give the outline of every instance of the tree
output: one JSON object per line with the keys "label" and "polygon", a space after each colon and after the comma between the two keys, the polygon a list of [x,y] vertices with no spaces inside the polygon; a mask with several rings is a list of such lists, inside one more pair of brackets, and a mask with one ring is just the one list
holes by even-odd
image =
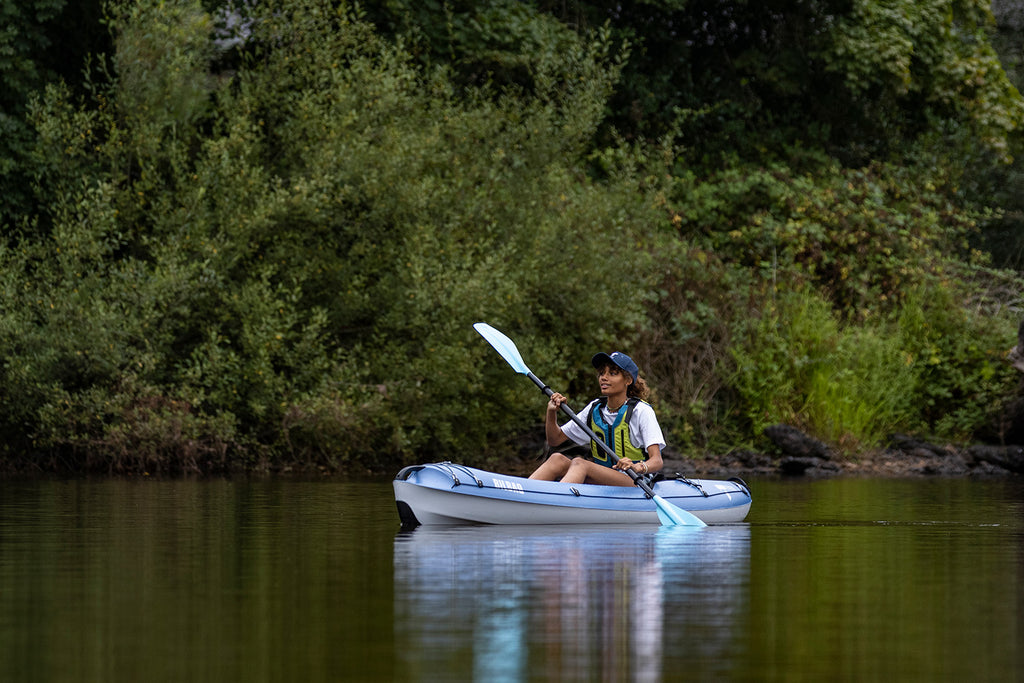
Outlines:
{"label": "tree", "polygon": [[30,175],[27,171],[27,154],[33,143],[31,128],[25,120],[29,99],[42,90],[44,84],[63,78],[76,85],[81,83],[81,75],[88,55],[103,53],[109,43],[100,21],[102,0],[78,0],[69,4],[64,0],[0,0],[0,67],[0,198],[0,227],[31,206]]}

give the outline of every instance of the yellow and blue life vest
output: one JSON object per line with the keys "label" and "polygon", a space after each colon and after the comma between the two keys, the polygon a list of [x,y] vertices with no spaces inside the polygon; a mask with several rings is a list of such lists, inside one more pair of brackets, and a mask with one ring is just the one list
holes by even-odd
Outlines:
{"label": "yellow and blue life vest", "polygon": [[[634,444],[630,438],[629,429],[629,422],[636,406],[641,400],[634,397],[627,400],[619,409],[613,422],[609,424],[605,421],[602,412],[607,403],[607,397],[601,397],[592,407],[589,413],[587,422],[590,427],[616,454],[620,458],[627,458],[634,462],[646,460],[648,455],[643,448]],[[591,454],[596,463],[609,467],[614,465],[610,457],[592,440],[591,445]]]}

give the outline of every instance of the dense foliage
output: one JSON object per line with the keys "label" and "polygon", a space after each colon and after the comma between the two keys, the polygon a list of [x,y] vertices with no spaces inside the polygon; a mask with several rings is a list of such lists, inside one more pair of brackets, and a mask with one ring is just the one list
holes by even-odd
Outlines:
{"label": "dense foliage", "polygon": [[[673,445],[687,453],[756,444],[765,425],[785,420],[855,452],[898,430],[951,439],[1002,438],[1018,381],[1001,357],[1014,343],[1018,275],[994,269],[977,245],[978,229],[1001,215],[990,183],[1011,162],[1024,105],[986,38],[990,14],[977,2],[809,3],[556,3],[382,3],[368,11],[322,0],[241,4],[119,1],[106,5],[111,49],[82,62],[82,75],[44,78],[2,107],[22,131],[18,148],[0,150],[3,178],[19,190],[4,199],[0,268],[1,433],[8,462],[50,468],[165,471],[300,467],[355,470],[444,457],[480,463],[513,453],[542,414],[542,397],[472,332],[471,323],[484,319],[512,335],[537,375],[583,400],[594,391],[586,362],[595,349],[624,348],[641,362]],[[60,1],[40,3],[52,9],[23,20],[29,58],[62,18]]]}

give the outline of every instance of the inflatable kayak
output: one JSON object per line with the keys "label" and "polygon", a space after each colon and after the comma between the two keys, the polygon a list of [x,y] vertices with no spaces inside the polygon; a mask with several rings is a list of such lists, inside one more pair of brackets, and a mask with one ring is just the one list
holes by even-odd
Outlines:
{"label": "inflatable kayak", "polygon": [[[423,525],[496,524],[660,524],[655,502],[636,486],[625,487],[540,481],[491,472],[448,462],[405,467],[397,474],[393,484],[400,519],[404,529]],[[743,481],[735,478],[726,481],[679,478],[664,478],[653,484],[655,495],[711,524],[740,522],[747,516],[752,500],[749,489]]]}

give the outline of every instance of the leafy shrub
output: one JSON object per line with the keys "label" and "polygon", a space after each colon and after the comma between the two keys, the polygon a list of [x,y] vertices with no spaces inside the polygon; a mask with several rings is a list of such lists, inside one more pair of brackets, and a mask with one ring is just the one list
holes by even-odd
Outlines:
{"label": "leafy shrub", "polygon": [[858,325],[842,324],[829,305],[811,291],[780,293],[776,305],[768,310],[738,340],[732,349],[737,369],[731,383],[741,398],[744,414],[755,434],[777,421],[795,424],[850,451],[879,446],[887,435],[901,430],[944,439],[964,440],[976,433],[997,434],[1001,412],[1014,395],[1015,374],[1003,359],[1005,340],[1011,338],[1014,322],[1005,316],[979,317],[954,304],[951,290],[936,289],[914,291],[898,314]]}
{"label": "leafy shrub", "polygon": [[878,446],[885,436],[895,430],[907,427],[914,404],[915,369],[900,348],[898,338],[885,323],[859,327],[841,325],[829,304],[811,291],[781,292],[773,307],[765,312],[732,349],[737,368],[732,383],[746,405],[746,415],[756,435],[769,425],[781,422],[797,425],[832,442],[853,449]]}
{"label": "leafy shrub", "polygon": [[[301,462],[342,464],[356,461],[355,447],[387,451],[371,462],[483,450],[510,422],[537,413],[536,405],[507,406],[523,390],[469,325],[484,318],[527,340],[559,324],[559,338],[523,344],[541,364],[577,365],[579,340],[608,340],[642,320],[642,310],[611,320],[593,314],[616,300],[601,284],[611,276],[624,288],[643,290],[648,274],[642,236],[651,209],[630,179],[600,186],[589,182],[574,163],[596,126],[616,69],[607,67],[608,44],[573,39],[570,60],[550,49],[537,60],[536,96],[494,92],[456,96],[444,70],[424,73],[350,11],[313,0],[255,6],[234,74],[210,74],[212,23],[197,2],[114,4],[112,21],[117,37],[110,84],[97,79],[91,101],[79,107],[65,88],[51,87],[33,109],[41,139],[35,165],[45,213],[25,222],[25,255],[10,251],[2,264],[9,288],[20,292],[4,306],[10,367],[24,368],[24,377],[9,386],[27,398],[17,420],[43,420],[35,448],[60,451],[89,445],[114,457],[125,442],[154,453],[151,434],[179,429],[227,449],[228,460],[275,468],[282,457]],[[27,339],[48,338],[44,363],[29,363]],[[466,421],[467,398],[475,416]]]}
{"label": "leafy shrub", "polygon": [[[1012,387],[997,355],[1010,328],[1003,314],[973,312],[963,303],[985,285],[983,262],[964,246],[975,222],[960,200],[956,160],[933,149],[943,132],[920,136],[914,160],[843,168],[819,149],[780,148],[772,164],[744,164],[727,154],[687,168],[694,155],[666,141],[628,140],[594,150],[626,52],[614,50],[609,31],[571,32],[525,4],[496,2],[452,16],[451,33],[419,36],[459,52],[457,65],[412,56],[425,43],[385,41],[357,9],[321,0],[248,2],[238,42],[218,43],[214,22],[198,0],[110,4],[115,53],[95,62],[80,97],[73,88],[53,82],[29,107],[36,145],[23,155],[35,210],[16,211],[0,246],[1,431],[8,454],[105,470],[187,471],[210,468],[386,468],[429,457],[497,461],[522,450],[515,441],[540,424],[544,400],[473,332],[471,323],[485,319],[510,334],[539,376],[581,402],[594,393],[590,354],[613,346],[633,351],[654,388],[673,443],[692,450],[751,438],[772,421],[791,421],[852,448],[877,443],[884,430],[902,427],[964,437],[984,431],[995,415],[984,406]],[[745,111],[737,100],[705,112]]]}
{"label": "leafy shrub", "polygon": [[1006,306],[966,306],[958,297],[964,291],[960,286],[947,289],[915,292],[900,314],[898,334],[903,351],[917,371],[913,395],[916,421],[924,429],[943,438],[954,440],[970,439],[976,435],[998,440],[1001,436],[1003,412],[1015,396],[1019,379],[1015,370],[1006,362],[1005,355],[1013,342],[1018,321]]}

